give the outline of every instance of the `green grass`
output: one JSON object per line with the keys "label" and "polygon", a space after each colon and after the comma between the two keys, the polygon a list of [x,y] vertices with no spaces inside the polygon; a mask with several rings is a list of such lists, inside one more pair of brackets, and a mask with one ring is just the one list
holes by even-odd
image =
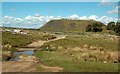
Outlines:
{"label": "green grass", "polygon": [[13,34],[9,32],[3,32],[2,35],[2,43],[3,45],[8,44],[12,45],[14,47],[18,47],[25,46],[35,41],[42,40],[47,40],[47,38],[50,39],[55,38],[55,36],[48,34],[43,34],[43,33],[36,30],[27,30],[30,32],[26,35],[20,34]]}
{"label": "green grass", "polygon": [[16,35],[9,33],[11,32],[3,32],[2,35],[2,43],[3,45],[8,44],[12,45],[13,47],[17,46],[15,47],[24,46],[31,43],[32,41],[32,39],[28,36],[27,35],[15,34]]}
{"label": "green grass", "polygon": [[[41,59],[45,59],[44,60],[42,64],[48,66],[56,66],[61,67],[64,69],[61,71],[66,72],[117,72],[118,70],[118,63],[114,63],[112,62],[116,59],[112,59],[112,57],[108,58],[104,58],[106,55],[109,56],[109,52],[117,52],[118,46],[118,42],[116,40],[114,41],[108,39],[107,41],[105,38],[95,37],[97,38],[93,37],[95,38],[92,37],[88,38],[85,36],[84,37],[80,36],[68,36],[64,39],[62,39],[46,43],[42,46],[43,51],[37,51],[35,54],[35,56]],[[79,51],[74,51],[72,50],[76,48],[77,47],[81,47],[82,49],[85,44],[87,44],[89,46],[101,47],[105,49],[104,51],[107,52],[104,54],[98,50],[89,50],[85,51],[85,50],[81,52]],[[92,56],[92,58],[90,57],[85,58],[81,56],[85,53],[88,53],[88,56]],[[38,66],[38,71],[44,71],[40,66]],[[89,59],[94,59],[94,57],[98,59],[96,60],[91,60]],[[104,63],[104,61],[107,61],[107,63]],[[39,65],[41,64],[42,63],[38,64]],[[88,60],[85,60],[86,59]]]}
{"label": "green grass", "polygon": [[80,47],[85,45],[86,44],[90,46],[102,47],[103,48],[107,50],[108,51],[117,51],[118,49],[118,41],[105,40],[104,38],[93,38],[79,37],[72,36],[68,36],[64,39],[59,40],[52,42],[46,43],[45,46],[53,45],[57,47],[59,46],[68,47]]}
{"label": "green grass", "polygon": [[[2,38],[0,38],[0,41],[2,41],[3,48],[2,46],[3,53],[4,52],[10,51],[12,54],[8,57],[12,57],[13,52],[17,50],[16,47],[25,47],[31,43],[35,41],[42,40],[52,39],[56,37],[55,36],[47,34],[45,34],[42,32],[40,32],[36,30],[26,30],[30,32],[29,33],[24,35],[25,34],[21,34],[17,33],[19,34],[14,34],[10,32],[2,32],[2,36],[1,34]],[[3,54],[3,58],[1,59],[6,60],[7,59],[7,55],[5,54]]]}
{"label": "green grass", "polygon": [[[112,63],[106,63],[106,64],[102,62],[92,62],[88,61],[90,62],[87,61],[77,60],[73,57],[72,57],[69,55],[64,54],[59,52],[55,52],[41,51],[37,51],[36,54],[36,56],[42,59],[44,59],[44,62],[41,64],[49,66],[56,66],[61,67],[64,69],[61,71],[66,72],[117,72],[118,70],[118,64]],[[40,66],[39,68],[38,66],[38,71],[41,70]]]}

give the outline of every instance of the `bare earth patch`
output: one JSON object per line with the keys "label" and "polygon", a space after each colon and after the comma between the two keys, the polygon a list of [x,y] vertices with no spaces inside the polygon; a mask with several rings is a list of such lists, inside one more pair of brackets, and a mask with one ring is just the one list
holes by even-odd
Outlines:
{"label": "bare earth patch", "polygon": [[34,65],[37,63],[30,61],[5,61],[7,62],[2,62],[2,72],[35,72],[36,69]]}
{"label": "bare earth patch", "polygon": [[44,43],[57,40],[62,39],[63,39],[67,36],[63,35],[56,35],[56,38],[51,40],[46,41],[40,40],[36,42],[34,42],[27,46],[30,47],[41,47]]}
{"label": "bare earth patch", "polygon": [[63,70],[63,68],[55,66],[56,67],[52,67],[41,65],[42,68],[46,70],[48,70],[52,72],[58,72],[62,70]]}

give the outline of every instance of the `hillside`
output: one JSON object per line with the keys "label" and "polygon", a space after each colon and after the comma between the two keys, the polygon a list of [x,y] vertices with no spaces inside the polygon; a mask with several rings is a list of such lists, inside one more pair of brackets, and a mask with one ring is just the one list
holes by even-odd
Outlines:
{"label": "hillside", "polygon": [[50,21],[44,25],[44,26],[39,29],[42,31],[48,31],[61,32],[70,32],[70,31],[72,32],[75,31],[73,32],[78,31],[84,32],[86,28],[87,25],[92,25],[94,23],[99,23],[103,25],[105,24],[102,23],[97,21],[91,20],[52,20]]}

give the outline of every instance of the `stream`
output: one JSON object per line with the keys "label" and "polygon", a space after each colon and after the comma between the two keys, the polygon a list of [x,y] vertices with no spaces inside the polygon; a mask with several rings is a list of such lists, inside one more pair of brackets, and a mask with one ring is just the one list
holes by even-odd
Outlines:
{"label": "stream", "polygon": [[[34,52],[36,52],[33,50],[36,50],[36,46],[38,43],[39,44],[38,47],[42,46],[44,43],[45,43],[45,41],[41,42],[43,41],[37,41],[39,42],[34,42],[30,45],[33,47],[35,46],[35,48],[20,48],[18,49],[23,51],[18,51],[13,53],[13,57],[14,56],[11,60],[12,61],[17,61],[21,59],[20,57],[21,55],[30,56],[34,56]],[[54,41],[56,40],[63,39],[67,36],[63,35],[57,35],[57,38],[52,40],[46,41],[46,42]],[[40,47],[39,50],[41,50]],[[42,44],[41,45],[41,43],[42,43]],[[36,44],[36,43],[37,43],[37,44]]]}
{"label": "stream", "polygon": [[34,55],[34,50],[29,50],[29,47],[28,50],[21,51],[19,52],[17,51],[13,53],[14,57],[10,60],[12,61],[16,61],[20,60],[19,56],[21,55],[32,56]]}

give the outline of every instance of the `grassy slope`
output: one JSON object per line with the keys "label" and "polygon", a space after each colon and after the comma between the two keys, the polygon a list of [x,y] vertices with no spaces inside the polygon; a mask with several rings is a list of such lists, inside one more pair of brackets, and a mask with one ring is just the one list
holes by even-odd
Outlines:
{"label": "grassy slope", "polygon": [[[64,68],[63,71],[64,72],[117,72],[118,70],[118,64],[112,63],[106,63],[106,64],[102,62],[96,62],[96,61],[94,62],[77,60],[73,57],[72,57],[69,55],[64,54],[63,52],[58,52],[60,53],[56,52],[42,51],[43,52],[38,52],[37,51],[36,56],[41,58],[45,60],[44,61],[42,64],[49,66],[58,66]],[[38,71],[42,70],[41,69],[40,66],[38,66]]]}
{"label": "grassy slope", "polygon": [[78,31],[81,32],[85,32],[85,29],[87,25],[91,25],[96,22],[99,23],[101,23],[96,21],[90,20],[53,20],[51,21],[46,24],[41,28],[40,29],[40,30],[45,31],[59,32],[67,32],[67,31],[71,32],[69,31],[74,32]]}
{"label": "grassy slope", "polygon": [[117,40],[115,41],[109,40],[108,38],[108,40],[104,38],[101,38],[97,37],[99,38],[94,38],[80,37],[70,36],[68,36],[64,39],[59,40],[52,42],[47,43],[45,44],[46,46],[49,45],[47,46],[51,45],[55,45],[59,47],[59,46],[68,47],[77,47],[84,46],[86,44],[90,46],[102,47],[103,48],[107,50],[108,51],[117,51],[118,49],[118,41]]}
{"label": "grassy slope", "polygon": [[[105,51],[109,51],[114,52],[112,51],[117,51],[118,48],[117,41],[105,40],[103,37],[102,39],[96,38],[92,39],[94,38],[79,37],[69,36],[67,38],[51,42],[44,44],[43,47],[49,46],[47,47],[54,46],[54,48],[47,48],[49,49],[43,48],[43,51],[37,51],[35,55],[40,58],[45,60],[44,61],[42,64],[50,66],[58,66],[64,68],[63,71],[72,72],[113,72],[118,71],[118,64],[111,62],[103,63],[104,61],[104,59],[101,61],[100,60],[96,61],[84,61],[80,58],[82,58],[81,55],[85,53],[93,53],[92,55],[96,56],[97,54],[100,58],[104,58],[105,57],[104,55],[97,53],[94,54],[93,51],[95,50],[90,50],[79,52],[80,51],[74,52],[71,48],[75,49],[73,48],[77,47],[81,47],[86,44],[90,46],[92,46],[101,47],[105,49]],[[38,71],[42,70],[41,69],[40,65],[39,67],[38,65]],[[62,46],[62,49],[59,50],[59,47]]]}
{"label": "grassy slope", "polygon": [[31,41],[32,43],[32,39],[28,36],[27,35],[15,34],[16,35],[9,33],[11,32],[3,32],[2,35],[2,43],[3,45],[7,44],[11,44],[14,48],[14,46],[20,47],[18,46],[24,46],[30,43]]}

